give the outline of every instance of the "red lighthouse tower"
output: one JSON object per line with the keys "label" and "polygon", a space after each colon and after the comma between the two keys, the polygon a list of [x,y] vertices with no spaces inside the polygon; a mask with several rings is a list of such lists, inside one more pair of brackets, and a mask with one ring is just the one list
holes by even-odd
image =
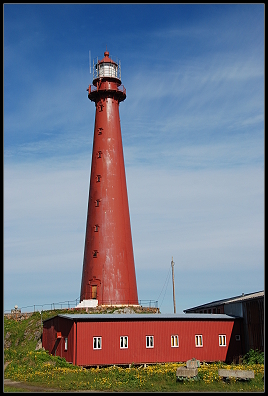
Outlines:
{"label": "red lighthouse tower", "polygon": [[80,299],[80,306],[109,305],[138,305],[138,300],[132,240],[128,202],[121,132],[119,112],[119,103],[126,99],[126,90],[121,84],[121,73],[120,64],[113,61],[106,50],[104,58],[93,65],[93,85],[88,87],[88,98],[95,103],[96,109],[91,171],[88,208]]}

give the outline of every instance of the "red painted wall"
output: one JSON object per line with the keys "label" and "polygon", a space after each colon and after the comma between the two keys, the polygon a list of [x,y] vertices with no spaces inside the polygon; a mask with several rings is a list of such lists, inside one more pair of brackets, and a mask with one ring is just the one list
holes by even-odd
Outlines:
{"label": "red painted wall", "polygon": [[[241,334],[239,321],[227,320],[165,320],[157,321],[153,320],[136,321],[119,320],[113,321],[78,321],[77,324],[70,320],[55,317],[44,324],[43,346],[51,353],[55,354],[55,346],[56,332],[61,330],[63,338],[57,343],[56,354],[77,365],[98,365],[163,362],[176,362],[189,360],[193,357],[202,361],[232,360],[233,356],[241,355],[241,341],[235,341],[235,334]],[[93,350],[93,337],[102,337],[102,349]],[[154,335],[154,348],[146,348],[146,335]],[[171,348],[171,335],[179,335],[179,348]],[[128,336],[128,349],[120,349],[120,336]],[[203,347],[195,347],[195,337],[198,333],[203,335]],[[219,346],[219,334],[226,335],[226,347]],[[64,351],[64,337],[68,337],[68,351]]]}
{"label": "red painted wall", "polygon": [[[65,357],[66,361],[74,363],[75,350],[74,329],[74,325],[73,321],[63,318],[57,316],[49,320],[44,322],[43,327],[42,345],[51,354],[56,356]],[[68,347],[65,351],[65,337],[69,338],[68,339]],[[57,338],[57,332],[61,332],[61,338]]]}
{"label": "red painted wall", "polygon": [[[194,357],[202,361],[207,361],[226,360],[228,348],[234,324],[234,321],[216,321],[161,321],[157,322],[153,321],[117,322],[79,322],[77,329],[77,365],[84,365],[107,364],[142,363],[165,362],[174,362],[185,361]],[[93,336],[102,336],[102,350],[93,350]],[[203,334],[203,347],[195,347],[195,334]],[[146,348],[146,335],[154,335],[154,348]],[[171,335],[179,335],[179,348],[171,348]],[[128,349],[120,349],[120,336],[128,336]],[[226,347],[219,347],[219,334],[226,335]]]}

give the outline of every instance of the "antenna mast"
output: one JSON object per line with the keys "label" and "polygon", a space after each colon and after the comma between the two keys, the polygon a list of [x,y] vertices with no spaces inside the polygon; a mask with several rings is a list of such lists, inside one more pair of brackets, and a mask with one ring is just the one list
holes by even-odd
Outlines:
{"label": "antenna mast", "polygon": [[89,49],[89,69],[91,75],[91,52]]}
{"label": "antenna mast", "polygon": [[173,256],[172,259],[171,263],[172,271],[172,275],[173,291],[173,299],[174,311],[174,315],[176,312],[176,308],[175,293],[175,289],[174,274],[174,267],[175,263],[173,261]]}

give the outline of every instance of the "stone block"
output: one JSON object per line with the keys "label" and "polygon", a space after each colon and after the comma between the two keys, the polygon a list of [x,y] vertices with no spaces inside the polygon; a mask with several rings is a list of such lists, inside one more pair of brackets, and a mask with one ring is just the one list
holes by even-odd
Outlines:
{"label": "stone block", "polygon": [[222,369],[218,369],[218,375],[222,377],[228,378],[232,377],[246,379],[250,379],[254,378],[254,371],[252,370],[238,370]]}
{"label": "stone block", "polygon": [[176,376],[179,377],[185,377],[189,378],[197,376],[198,372],[197,368],[192,368],[178,367],[176,372]]}
{"label": "stone block", "polygon": [[196,368],[200,367],[200,360],[198,360],[194,358],[192,359],[187,361],[186,363],[186,367],[189,368]]}

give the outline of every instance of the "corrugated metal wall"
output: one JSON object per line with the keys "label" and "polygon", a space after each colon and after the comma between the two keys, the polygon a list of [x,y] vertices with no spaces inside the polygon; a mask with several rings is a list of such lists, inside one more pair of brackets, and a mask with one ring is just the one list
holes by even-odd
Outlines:
{"label": "corrugated metal wall", "polygon": [[[220,360],[225,361],[227,357],[228,347],[231,339],[234,322],[229,320],[227,321],[215,321],[217,320],[205,321],[125,321],[103,322],[78,322],[77,327],[77,365],[84,365],[126,364],[135,363],[174,362],[185,361],[194,357],[202,361],[215,361]],[[232,343],[232,350],[228,353],[239,355],[241,354],[241,342]],[[102,349],[93,350],[93,337],[102,337]],[[146,348],[146,335],[154,335],[154,348]],[[179,348],[171,348],[171,335],[179,335]],[[128,349],[120,349],[120,336],[128,336]],[[195,347],[195,335],[203,334],[203,347]],[[219,337],[220,333],[226,335],[227,347],[219,347]]]}
{"label": "corrugated metal wall", "polygon": [[[55,356],[55,345],[56,347],[56,355],[64,357],[68,361],[78,365],[88,366],[93,365],[127,364],[136,363],[179,362],[194,358],[204,361],[231,361],[234,356],[239,356],[242,352],[241,345],[243,334],[238,342],[235,336],[241,333],[239,320],[190,320],[184,321],[164,320],[157,321],[153,320],[135,321],[126,320],[104,321],[75,321],[57,317],[45,321],[43,331],[43,347]],[[102,349],[93,349],[93,337],[102,337]],[[128,349],[120,349],[120,336],[128,336]],[[171,347],[171,335],[179,335],[179,347]],[[203,335],[203,347],[195,347],[195,335]],[[146,348],[146,336],[154,336],[154,348]],[[226,335],[226,347],[219,346],[219,335]],[[65,337],[68,337],[68,350],[64,348]],[[57,332],[61,332],[61,338],[57,340]]]}
{"label": "corrugated metal wall", "polygon": [[[43,325],[43,329],[42,344],[45,349],[49,351],[50,354],[63,357],[68,361],[74,363],[74,351],[75,347],[74,342],[74,327],[72,321],[57,316],[49,320],[45,321]],[[68,343],[67,350],[65,350],[65,340],[66,336],[68,339]],[[61,338],[57,338],[57,333],[61,331]]]}
{"label": "corrugated metal wall", "polygon": [[258,298],[243,302],[243,307],[244,323],[245,329],[244,329],[246,336],[246,352],[252,349],[257,350],[264,351],[264,298]]}
{"label": "corrugated metal wall", "polygon": [[50,354],[54,354],[52,353],[55,352],[55,345],[56,335],[55,331],[54,322],[54,318],[50,320],[43,323],[42,345]]}

